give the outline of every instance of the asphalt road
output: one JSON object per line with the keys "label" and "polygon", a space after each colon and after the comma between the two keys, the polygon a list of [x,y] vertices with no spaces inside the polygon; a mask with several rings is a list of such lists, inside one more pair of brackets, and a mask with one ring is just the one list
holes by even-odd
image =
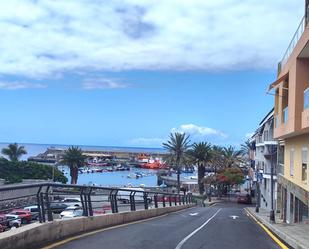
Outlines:
{"label": "asphalt road", "polygon": [[241,205],[233,204],[221,204],[210,208],[197,207],[149,220],[133,224],[104,231],[69,242],[61,246],[54,247],[60,249],[96,249],[100,248],[113,249],[141,249],[145,248],[150,249],[239,249],[276,249],[281,247],[275,243],[259,225],[248,216]]}

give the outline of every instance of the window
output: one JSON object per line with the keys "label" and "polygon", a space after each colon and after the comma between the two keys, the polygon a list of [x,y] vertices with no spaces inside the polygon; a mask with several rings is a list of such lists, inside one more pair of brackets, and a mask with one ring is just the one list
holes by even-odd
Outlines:
{"label": "window", "polygon": [[306,181],[307,179],[307,165],[308,151],[307,147],[303,147],[302,150],[302,181]]}
{"label": "window", "polygon": [[309,88],[307,88],[304,92],[304,109],[305,109],[309,108]]}
{"label": "window", "polygon": [[268,141],[268,130],[265,130],[264,133],[264,141]]}
{"label": "window", "polygon": [[294,149],[293,147],[290,151],[290,176],[293,176],[294,174]]}
{"label": "window", "polygon": [[286,123],[288,119],[288,107],[286,107],[285,109],[284,107],[283,114],[283,123]]}

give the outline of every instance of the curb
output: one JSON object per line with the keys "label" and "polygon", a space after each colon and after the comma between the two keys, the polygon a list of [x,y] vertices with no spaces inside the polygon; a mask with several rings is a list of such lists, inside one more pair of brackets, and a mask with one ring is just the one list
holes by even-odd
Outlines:
{"label": "curb", "polygon": [[309,245],[305,245],[302,243],[298,241],[289,235],[286,234],[281,231],[269,222],[263,219],[258,216],[248,208],[245,208],[246,211],[254,217],[261,223],[267,227],[270,230],[279,238],[283,241],[289,246],[295,249],[309,249]]}

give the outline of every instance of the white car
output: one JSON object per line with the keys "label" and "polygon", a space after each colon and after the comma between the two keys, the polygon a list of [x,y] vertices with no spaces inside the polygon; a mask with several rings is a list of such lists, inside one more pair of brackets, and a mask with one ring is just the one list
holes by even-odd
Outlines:
{"label": "white car", "polygon": [[60,213],[61,218],[71,218],[83,216],[83,211],[80,207],[70,206],[68,207],[64,210],[64,211]]}
{"label": "white car", "polygon": [[8,224],[10,228],[14,227],[17,228],[21,226],[21,220],[19,216],[18,215],[10,214],[6,214],[5,216],[8,222]]}
{"label": "white car", "polygon": [[73,198],[64,198],[64,200],[62,200],[62,204],[63,203],[69,206],[82,207],[81,199],[76,197],[71,197]]}

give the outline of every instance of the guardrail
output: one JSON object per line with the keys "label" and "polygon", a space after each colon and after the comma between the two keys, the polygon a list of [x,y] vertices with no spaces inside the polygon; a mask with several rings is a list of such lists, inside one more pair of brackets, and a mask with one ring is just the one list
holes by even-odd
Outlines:
{"label": "guardrail", "polygon": [[307,25],[307,21],[308,21],[304,15],[296,31],[293,36],[291,41],[281,61],[279,62],[278,67],[278,76],[282,69],[286,63],[293,51],[296,46],[296,45],[304,31]]}
{"label": "guardrail", "polygon": [[4,215],[11,212],[15,209],[22,209],[28,206],[34,206],[37,210],[36,216],[40,223],[48,221],[52,221],[57,218],[66,218],[65,215],[60,215],[68,206],[72,207],[71,210],[75,209],[80,211],[75,216],[93,216],[106,213],[116,213],[126,211],[134,211],[142,209],[156,208],[170,206],[175,206],[193,203],[192,194],[179,194],[161,191],[150,191],[133,188],[111,188],[92,186],[74,185],[48,183],[38,184],[11,186],[0,187],[0,214]]}

